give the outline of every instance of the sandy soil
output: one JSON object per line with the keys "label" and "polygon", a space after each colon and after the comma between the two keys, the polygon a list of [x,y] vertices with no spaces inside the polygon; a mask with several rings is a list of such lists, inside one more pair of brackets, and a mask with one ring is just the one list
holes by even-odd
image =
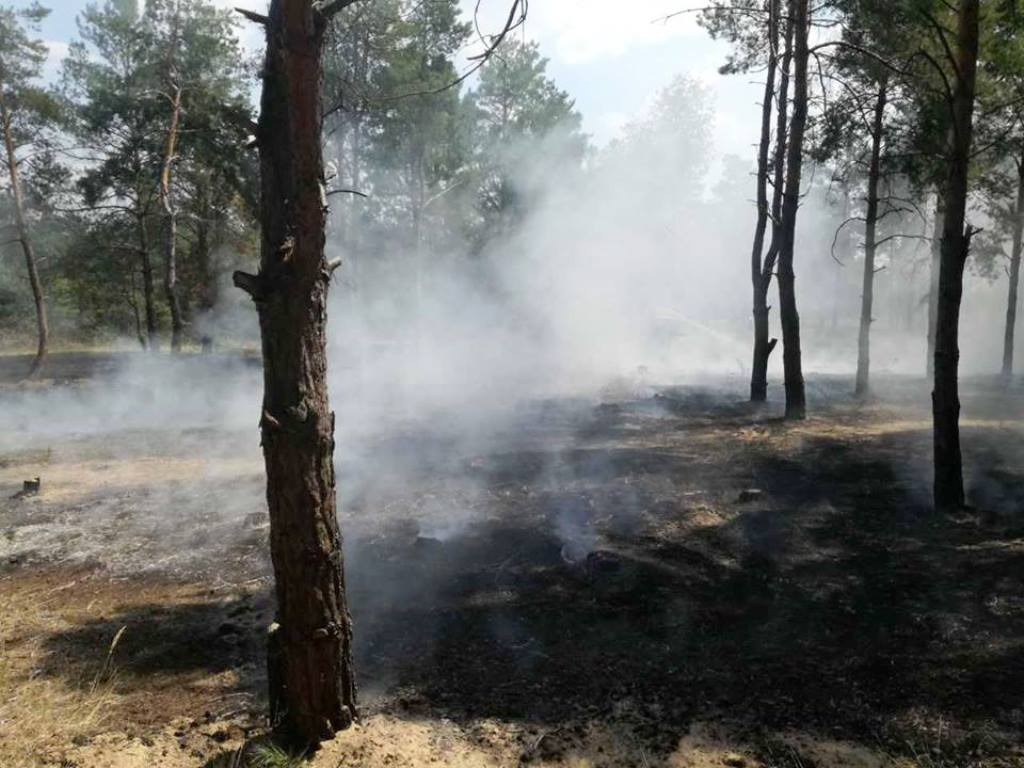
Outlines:
{"label": "sandy soil", "polygon": [[[363,712],[361,724],[322,748],[315,766],[749,766],[918,766],[929,768],[1024,766],[1024,392],[1002,394],[976,382],[965,397],[965,449],[973,513],[939,518],[928,507],[929,435],[926,392],[914,382],[889,381],[884,398],[861,404],[846,396],[848,381],[814,380],[811,419],[797,426],[780,421],[775,408],[752,410],[737,388],[669,388],[604,402],[548,401],[523,406],[486,436],[467,439],[444,422],[404,423],[339,449],[338,466]],[[263,633],[272,616],[260,458],[253,428],[181,424],[60,434],[0,452],[0,766],[67,766],[241,766],[261,748],[264,708]],[[23,480],[39,476],[41,493],[20,496]]]}

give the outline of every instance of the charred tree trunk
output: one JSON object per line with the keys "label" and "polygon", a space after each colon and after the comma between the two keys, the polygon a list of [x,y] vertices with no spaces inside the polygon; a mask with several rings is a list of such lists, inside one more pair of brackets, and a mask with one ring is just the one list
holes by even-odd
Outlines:
{"label": "charred tree trunk", "polygon": [[970,247],[971,229],[965,229],[968,176],[972,143],[975,84],[978,50],[979,0],[961,0],[958,13],[955,86],[951,101],[952,130],[945,198],[946,206],[943,231],[936,324],[935,365],[933,399],[934,437],[934,490],[936,507],[941,510],[952,510],[964,506],[964,491],[959,426],[960,405],[958,391],[959,337],[959,318],[963,287],[963,274]]}
{"label": "charred tree trunk", "polygon": [[155,351],[158,345],[156,312],[155,305],[155,286],[148,228],[145,211],[139,211],[136,215],[137,229],[139,240],[139,247],[140,269],[142,276],[143,299],[146,330],[146,343],[143,348]]}
{"label": "charred tree trunk", "polygon": [[1022,253],[1022,239],[1024,239],[1024,158],[1017,160],[1018,176],[1018,189],[1014,217],[1013,234],[1009,276],[1008,298],[1004,336],[1004,346],[1001,376],[1004,383],[1008,385],[1012,379],[1014,360],[1015,334]]}
{"label": "charred tree trunk", "polygon": [[767,290],[762,290],[763,283],[762,262],[769,215],[768,194],[769,157],[771,141],[771,121],[777,66],[777,26],[778,0],[769,0],[768,7],[769,14],[768,33],[770,47],[762,105],[761,135],[758,149],[756,194],[757,214],[751,257],[751,276],[753,295],[754,344],[750,392],[751,402],[764,402],[767,398],[767,371],[768,361],[773,345],[770,339],[769,316],[770,309],[767,303]]}
{"label": "charred tree trunk", "polygon": [[179,352],[181,347],[184,325],[177,283],[177,212],[172,197],[172,170],[176,157],[182,101],[182,93],[172,74],[170,86],[171,90],[171,114],[165,144],[159,189],[160,200],[165,219],[164,236],[165,282],[165,291],[170,311],[172,331],[170,344],[172,352]]}
{"label": "charred tree trunk", "polygon": [[[265,386],[261,428],[267,478],[271,552],[276,583],[277,617],[268,654],[271,714],[279,733],[290,742],[312,746],[350,725],[356,716],[356,695],[352,662],[352,633],[343,573],[342,539],[337,521],[333,452],[334,416],[329,407],[326,377],[326,311],[331,268],[324,256],[327,203],[323,165],[320,86],[323,38],[330,11],[312,0],[272,0],[265,24],[266,46],[260,114],[257,132],[261,171],[261,257],[259,275],[234,274],[234,283],[251,294],[257,306],[261,330]],[[327,8],[341,8],[341,3],[328,3]]]}
{"label": "charred tree trunk", "polygon": [[793,266],[797,215],[799,207],[803,143],[808,111],[808,45],[809,23],[808,0],[790,0],[790,13],[794,31],[793,78],[794,88],[793,107],[788,140],[785,186],[782,205],[778,262],[778,278],[783,345],[784,376],[786,395],[786,418],[801,419],[806,415],[805,387],[802,371],[800,333],[800,323],[795,294],[795,275]]}
{"label": "charred tree trunk", "polygon": [[858,344],[858,359],[856,376],[855,393],[860,396],[866,395],[869,388],[870,350],[870,332],[872,321],[876,253],[877,249],[878,195],[881,170],[881,150],[883,141],[884,115],[887,98],[887,79],[883,77],[878,90],[872,127],[872,144],[869,168],[865,233],[865,251],[861,313]]}
{"label": "charred tree trunk", "polygon": [[14,206],[15,224],[24,256],[36,311],[37,333],[37,351],[28,375],[33,377],[40,371],[48,352],[49,329],[44,295],[33,246],[24,212],[24,203],[19,174],[11,122],[11,115],[3,98],[2,89],[0,89],[0,119],[2,123],[9,176]]}
{"label": "charred tree trunk", "polygon": [[934,364],[936,319],[938,308],[938,293],[941,256],[942,236],[945,214],[945,205],[943,199],[944,190],[940,189],[936,195],[936,200],[931,248],[929,293],[928,298],[928,328],[926,374],[927,378],[932,379],[934,375]]}
{"label": "charred tree trunk", "polygon": [[767,387],[767,369],[770,356],[777,343],[777,339],[769,339],[769,317],[770,307],[767,302],[768,293],[778,257],[781,240],[781,217],[785,170],[788,127],[788,96],[792,55],[793,21],[789,16],[786,26],[784,47],[779,74],[779,83],[777,99],[776,136],[772,173],[772,184],[773,192],[770,218],[771,222],[772,237],[760,271],[760,281],[755,288],[755,358],[752,376],[752,395],[756,382],[759,390],[763,380],[765,394]]}

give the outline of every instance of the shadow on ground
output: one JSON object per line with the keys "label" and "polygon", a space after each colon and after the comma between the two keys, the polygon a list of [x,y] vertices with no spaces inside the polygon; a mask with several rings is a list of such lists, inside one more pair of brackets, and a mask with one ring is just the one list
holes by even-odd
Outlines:
{"label": "shadow on ground", "polygon": [[[927,506],[927,481],[920,469],[929,449],[929,432],[919,427],[842,434],[870,417],[852,407],[800,428],[757,417],[733,403],[723,404],[723,425],[714,423],[714,404],[699,400],[693,408],[679,401],[598,409],[568,447],[549,451],[537,446],[487,455],[474,470],[488,501],[480,515],[441,540],[398,526],[349,543],[347,571],[356,632],[358,672],[369,711],[512,719],[553,725],[595,719],[627,719],[653,755],[671,752],[694,720],[728,719],[754,731],[792,728],[902,751],[927,741],[937,723],[955,749],[967,754],[1003,754],[1021,734],[1024,681],[1024,479],[1018,448],[1006,446],[1021,433],[980,427],[965,430],[972,496],[982,510],[956,518],[937,517]],[[79,672],[124,624],[133,628],[117,658],[125,676],[227,669],[262,655],[258,625],[267,619],[266,598],[239,605],[150,606],[52,636],[47,675]],[[455,473],[465,468],[431,455],[431,466]],[[737,430],[761,428],[757,439],[741,439]]]}

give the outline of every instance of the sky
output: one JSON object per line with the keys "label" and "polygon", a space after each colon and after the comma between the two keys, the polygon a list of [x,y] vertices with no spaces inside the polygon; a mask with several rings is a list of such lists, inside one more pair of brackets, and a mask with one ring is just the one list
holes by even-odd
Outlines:
{"label": "sky", "polygon": [[[760,88],[754,76],[721,76],[716,70],[726,56],[727,45],[710,40],[690,13],[662,20],[668,14],[700,4],[693,0],[635,0],[626,4],[620,0],[532,0],[525,28],[516,34],[538,41],[543,54],[550,59],[548,72],[560,87],[570,93],[583,117],[585,129],[599,146],[612,139],[624,124],[642,112],[657,92],[679,74],[687,74],[710,87],[717,112],[713,132],[717,152],[752,158],[757,137]],[[59,70],[59,62],[76,33],[75,18],[90,0],[43,0],[53,11],[41,30],[52,51],[47,73],[53,78]],[[484,31],[497,31],[508,12],[509,0],[480,0],[481,25]],[[215,0],[219,5],[263,11],[267,0]],[[254,50],[261,44],[258,28],[245,22],[241,28],[246,44]],[[461,0],[467,17],[472,14],[477,0]],[[26,7],[32,0],[13,0],[14,7]]]}

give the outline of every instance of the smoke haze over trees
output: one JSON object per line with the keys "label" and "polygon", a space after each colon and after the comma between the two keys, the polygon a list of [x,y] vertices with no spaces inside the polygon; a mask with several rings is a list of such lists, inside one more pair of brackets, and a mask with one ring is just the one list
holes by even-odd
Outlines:
{"label": "smoke haze over trees", "polygon": [[[630,586],[679,577],[689,567],[642,550],[688,514],[686,532],[725,529],[723,508],[764,503],[742,522],[745,549],[696,557],[745,598],[777,588],[778,564],[799,535],[778,521],[790,508],[810,517],[866,508],[871,567],[836,561],[840,577],[870,582],[899,525],[960,552],[991,545],[945,531],[966,521],[1018,531],[1001,510],[1019,503],[1008,443],[1020,437],[1020,288],[1024,233],[1024,26],[1018,4],[992,0],[715,0],[643,21],[655,28],[688,22],[717,43],[722,81],[753,80],[758,94],[742,114],[724,111],[714,84],[682,64],[646,102],[600,139],[530,27],[526,0],[497,0],[470,13],[460,0],[274,0],[238,11],[214,0],[94,0],[82,10],[58,70],[47,72],[46,3],[0,4],[0,115],[6,172],[0,180],[0,395],[13,415],[9,432],[30,445],[147,430],[197,430],[245,456],[262,448],[270,555],[261,578],[274,577],[265,690],[271,725],[289,747],[315,748],[358,721],[360,668],[358,613],[379,574],[366,552],[403,536],[419,554],[381,555],[385,570],[458,538],[487,512],[540,508],[552,541],[504,554],[478,580],[558,592],[563,568],[588,586],[651,567]],[[415,496],[416,532],[363,528],[360,548],[343,543],[345,516],[383,508],[403,494]],[[722,137],[727,121],[749,123],[756,142],[740,155]],[[380,616],[413,592],[381,576]],[[706,454],[709,487],[680,489],[678,477],[698,477]],[[234,503],[208,516],[188,502],[201,526],[238,512]],[[451,616],[434,593],[423,598],[434,620]],[[38,492],[42,474],[10,498],[18,505]],[[837,472],[850,451],[858,463],[850,479]],[[258,422],[260,437],[240,442],[235,433]],[[437,555],[436,570],[473,560]],[[533,643],[501,623],[517,650]],[[113,373],[102,368],[115,349],[125,362]]]}

